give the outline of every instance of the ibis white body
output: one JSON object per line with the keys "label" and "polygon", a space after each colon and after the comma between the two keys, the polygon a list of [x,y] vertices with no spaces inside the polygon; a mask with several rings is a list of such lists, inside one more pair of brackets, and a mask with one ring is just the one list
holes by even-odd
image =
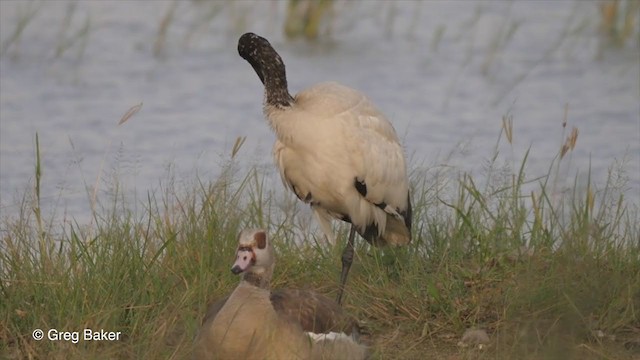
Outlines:
{"label": "ibis white body", "polygon": [[330,222],[331,217],[351,222],[365,239],[374,243],[401,245],[410,241],[409,229],[404,220],[410,211],[409,189],[404,152],[394,129],[390,122],[362,93],[334,82],[328,82],[316,85],[297,94],[290,106],[284,108],[266,103],[264,109],[265,116],[278,138],[273,149],[274,157],[284,183],[303,201],[310,203],[327,238],[333,243],[334,237]]}

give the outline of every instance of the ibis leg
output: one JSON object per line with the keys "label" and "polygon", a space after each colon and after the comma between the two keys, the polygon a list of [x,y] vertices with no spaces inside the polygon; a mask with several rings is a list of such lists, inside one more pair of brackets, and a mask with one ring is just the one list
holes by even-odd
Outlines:
{"label": "ibis leg", "polygon": [[342,267],[339,290],[336,302],[341,305],[344,290],[348,274],[350,270],[353,261],[354,251],[354,240],[356,231],[354,226],[352,224],[349,236],[348,241],[343,251],[342,256]]}

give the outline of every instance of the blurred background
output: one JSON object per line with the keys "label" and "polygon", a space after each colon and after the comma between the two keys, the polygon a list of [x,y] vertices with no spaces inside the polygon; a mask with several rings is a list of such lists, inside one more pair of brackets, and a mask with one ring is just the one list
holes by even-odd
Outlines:
{"label": "blurred background", "polygon": [[89,218],[91,201],[121,196],[133,204],[167,183],[189,183],[194,179],[214,178],[231,157],[242,168],[254,166],[267,174],[267,180],[279,183],[270,154],[275,137],[262,117],[263,86],[251,67],[237,55],[237,37],[249,30],[268,38],[285,61],[291,94],[322,81],[335,80],[366,93],[393,123],[404,144],[412,168],[432,172],[444,170],[453,179],[464,173],[480,174],[499,167],[517,168],[526,156],[525,175],[530,181],[555,171],[555,189],[559,194],[575,185],[608,183],[619,188],[636,204],[640,204],[640,62],[639,1],[378,1],[306,0],[274,1],[0,1],[0,210],[3,216],[14,216],[36,183],[36,132],[40,156],[40,197],[42,204],[67,220]]}

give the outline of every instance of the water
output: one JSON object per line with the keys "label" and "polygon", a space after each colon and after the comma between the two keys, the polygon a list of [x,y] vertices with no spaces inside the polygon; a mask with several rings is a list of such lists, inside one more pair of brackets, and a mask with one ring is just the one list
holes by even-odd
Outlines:
{"label": "water", "polygon": [[[23,192],[34,184],[35,134],[39,134],[42,163],[42,197],[45,210],[55,209],[66,218],[86,219],[95,186],[99,199],[109,198],[120,183],[132,203],[170,178],[185,182],[216,177],[237,136],[247,136],[238,161],[273,169],[270,151],[274,138],[261,115],[262,85],[250,66],[237,55],[236,41],[243,32],[252,31],[267,37],[285,60],[292,94],[320,81],[335,80],[365,92],[391,119],[414,163],[437,167],[442,164],[479,175],[493,153],[504,115],[513,115],[514,145],[510,146],[503,140],[498,146],[501,161],[518,165],[529,148],[527,178],[544,175],[573,125],[580,130],[576,149],[561,163],[563,187],[573,184],[575,172],[586,173],[590,167],[593,181],[602,189],[611,166],[621,162],[627,178],[627,198],[640,205],[640,58],[638,44],[602,51],[597,2],[379,2],[370,4],[337,2],[331,26],[332,40],[313,45],[282,39],[285,2],[217,2],[220,12],[210,21],[202,20],[213,6],[194,2],[178,2],[160,55],[153,55],[159,28],[172,2],[72,2],[43,2],[17,42],[10,45],[0,56],[0,206],[3,217],[17,214]],[[31,2],[0,1],[0,38],[5,45]],[[128,108],[143,102],[142,109],[126,123],[116,125]],[[70,45],[57,57],[56,51],[67,39]],[[568,128],[561,128],[566,105]],[[87,36],[80,30],[89,23]]]}

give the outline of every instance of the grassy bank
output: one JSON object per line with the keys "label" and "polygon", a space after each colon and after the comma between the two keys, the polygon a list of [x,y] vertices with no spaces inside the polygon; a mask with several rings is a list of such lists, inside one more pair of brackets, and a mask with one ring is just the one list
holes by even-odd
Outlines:
{"label": "grassy bank", "polygon": [[[546,177],[528,180],[523,172],[526,157],[515,168],[495,170],[496,154],[481,179],[462,174],[456,181],[445,181],[437,169],[415,169],[412,174],[414,213],[414,237],[410,246],[395,251],[371,249],[360,241],[348,286],[345,306],[365,323],[376,358],[499,359],[629,359],[640,356],[640,230],[637,204],[629,204],[612,180],[598,187],[588,182],[561,193],[554,190],[562,160],[576,143],[570,134]],[[141,212],[132,211],[123,195],[115,195],[108,205],[96,210],[90,224],[46,222],[39,205],[40,171],[37,156],[33,192],[26,195],[20,214],[3,219],[0,246],[0,350],[2,358],[79,359],[147,359],[186,358],[207,304],[230,292],[239,281],[229,271],[240,228],[266,226],[274,238],[279,256],[273,286],[312,288],[334,297],[336,291],[342,244],[334,248],[323,246],[321,237],[308,231],[299,211],[303,205],[264,186],[264,176],[254,169],[242,174],[230,162],[215,180],[198,179],[181,189],[171,184],[149,194]],[[84,328],[121,332],[119,341],[48,341],[48,329],[82,332]],[[456,346],[465,328],[485,328],[492,342],[483,349]],[[31,335],[35,328],[44,329],[45,339],[37,342]],[[510,122],[505,120],[502,140],[510,141]],[[346,238],[346,227],[340,226],[340,240]]]}

